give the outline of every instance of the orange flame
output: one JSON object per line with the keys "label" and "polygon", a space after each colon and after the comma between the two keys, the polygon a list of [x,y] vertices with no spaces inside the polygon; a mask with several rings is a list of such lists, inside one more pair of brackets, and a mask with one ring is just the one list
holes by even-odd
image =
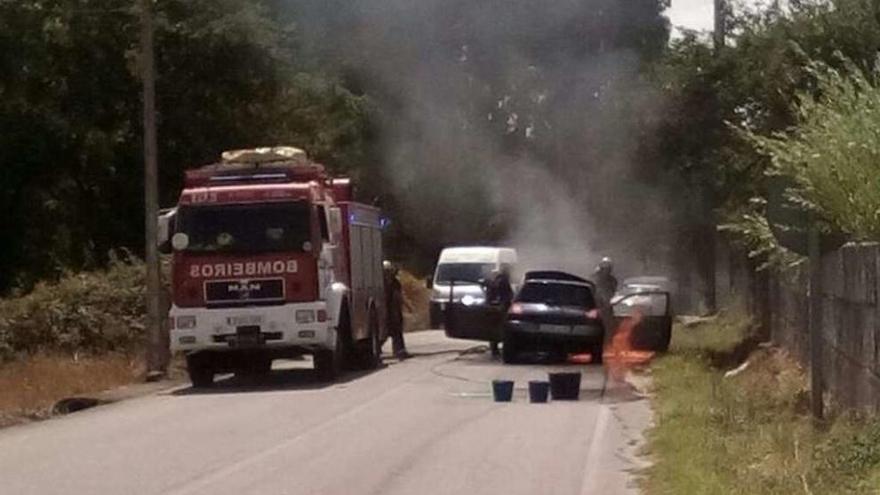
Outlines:
{"label": "orange flame", "polygon": [[626,373],[630,368],[648,363],[654,357],[655,353],[651,351],[642,351],[633,349],[632,338],[635,330],[642,321],[643,317],[642,313],[636,309],[633,316],[623,319],[614,333],[610,341],[606,344],[603,354],[603,359],[609,375],[614,380],[620,382],[624,381]]}

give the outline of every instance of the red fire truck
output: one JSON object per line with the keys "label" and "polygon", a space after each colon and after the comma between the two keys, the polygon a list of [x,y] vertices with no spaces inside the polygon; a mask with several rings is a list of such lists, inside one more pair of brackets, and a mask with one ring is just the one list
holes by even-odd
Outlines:
{"label": "red fire truck", "polygon": [[382,218],[377,208],[353,202],[350,179],[329,177],[323,166],[310,161],[304,152],[294,148],[278,147],[226,152],[220,162],[189,171],[177,207],[160,219],[160,235],[165,232],[165,251],[172,253],[172,304],[169,315],[171,350],[185,352],[189,375],[195,387],[211,386],[216,373],[231,372],[253,375],[268,373],[274,359],[311,354],[319,378],[332,381],[346,367],[377,367],[381,358],[381,347],[386,338],[382,261]]}

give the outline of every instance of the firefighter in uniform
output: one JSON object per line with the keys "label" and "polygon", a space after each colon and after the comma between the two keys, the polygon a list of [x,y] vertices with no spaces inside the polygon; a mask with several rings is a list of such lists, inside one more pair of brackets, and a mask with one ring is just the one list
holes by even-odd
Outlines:
{"label": "firefighter in uniform", "polygon": [[387,327],[392,341],[392,349],[394,356],[401,360],[405,359],[410,356],[406,350],[403,332],[404,321],[403,320],[403,306],[404,304],[401,284],[398,278],[398,269],[391,262],[386,260],[383,264]]}
{"label": "firefighter in uniform", "polygon": [[611,259],[607,257],[603,257],[598,266],[595,273],[597,296],[596,300],[599,308],[603,324],[605,328],[605,343],[609,342],[616,330],[613,314],[613,309],[611,301],[617,291],[618,286],[618,282],[616,278],[613,274],[613,263]]}
{"label": "firefighter in uniform", "polygon": [[[510,277],[509,268],[506,267],[500,270],[493,270],[486,288],[486,304],[498,307],[502,315],[506,314],[512,302],[513,296],[513,290],[510,281]],[[493,356],[500,356],[499,343],[493,340],[490,344],[491,351]]]}
{"label": "firefighter in uniform", "polygon": [[613,274],[613,262],[609,257],[603,257],[596,270],[596,281],[598,294],[600,298],[609,303],[616,293],[618,286],[618,282],[616,278]]}

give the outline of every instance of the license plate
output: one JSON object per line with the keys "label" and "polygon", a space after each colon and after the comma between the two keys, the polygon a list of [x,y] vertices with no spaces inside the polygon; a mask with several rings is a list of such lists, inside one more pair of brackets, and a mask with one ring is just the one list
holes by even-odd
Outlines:
{"label": "license plate", "polygon": [[262,344],[262,338],[259,326],[242,326],[237,328],[235,340],[234,339],[235,345],[242,346],[256,346]]}
{"label": "license plate", "polygon": [[233,347],[254,347],[259,346],[263,343],[259,335],[240,335],[230,339],[229,344]]}
{"label": "license plate", "polygon": [[557,325],[544,324],[540,325],[540,332],[558,334],[566,334],[571,333],[571,326],[563,325]]}
{"label": "license plate", "polygon": [[233,327],[262,325],[263,321],[263,315],[244,315],[242,316],[235,316],[227,318],[227,325]]}

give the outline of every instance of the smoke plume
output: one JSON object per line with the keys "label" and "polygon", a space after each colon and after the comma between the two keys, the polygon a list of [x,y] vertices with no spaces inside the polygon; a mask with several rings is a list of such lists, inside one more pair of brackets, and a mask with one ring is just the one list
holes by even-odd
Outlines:
{"label": "smoke plume", "polygon": [[320,0],[316,3],[291,2],[291,9],[302,9],[308,22],[299,26],[327,56],[335,59],[346,74],[379,102],[387,181],[401,207],[397,213],[411,234],[436,246],[488,243],[517,247],[525,268],[561,268],[588,275],[598,257],[609,254],[632,273],[653,268],[664,256],[667,197],[660,188],[640,181],[642,140],[650,138],[652,120],[663,110],[659,95],[641,75],[643,63],[666,42],[667,26],[656,0],[617,1],[613,0],[362,0],[356,1]]}

